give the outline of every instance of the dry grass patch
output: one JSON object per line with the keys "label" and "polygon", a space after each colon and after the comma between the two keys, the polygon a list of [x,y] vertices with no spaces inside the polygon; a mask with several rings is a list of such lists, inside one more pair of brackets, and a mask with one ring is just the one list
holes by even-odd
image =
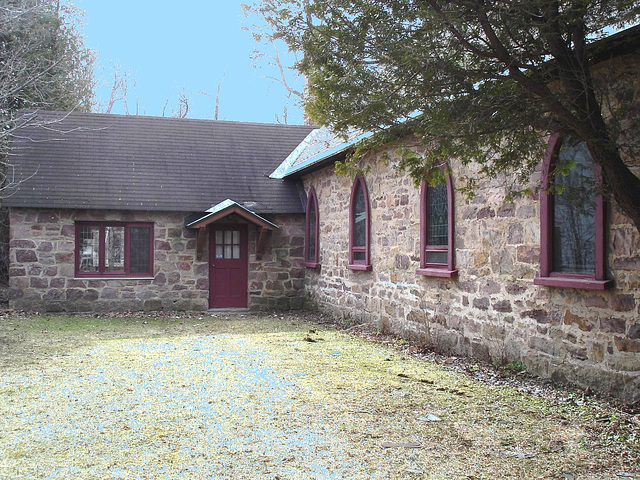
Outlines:
{"label": "dry grass patch", "polygon": [[251,316],[231,318],[150,318],[146,319],[50,317],[7,318],[0,320],[0,478],[131,478],[310,479],[314,478],[361,479],[634,478],[639,474],[640,438],[635,421],[601,404],[555,403],[505,387],[488,386],[382,346],[288,316]]}

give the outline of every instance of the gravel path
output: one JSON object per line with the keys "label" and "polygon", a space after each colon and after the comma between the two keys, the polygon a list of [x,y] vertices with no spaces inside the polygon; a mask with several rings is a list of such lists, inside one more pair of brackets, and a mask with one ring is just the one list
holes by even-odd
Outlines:
{"label": "gravel path", "polygon": [[[72,355],[53,358],[46,367],[5,376],[2,385],[7,399],[0,422],[5,453],[1,463],[10,478],[184,478],[266,478],[271,474],[278,474],[284,478],[370,478],[360,472],[357,463],[347,455],[331,426],[314,424],[312,418],[302,418],[291,411],[301,389],[297,382],[297,372],[280,372],[271,357],[243,337],[219,334],[205,337],[144,340],[119,340],[80,350]],[[331,470],[324,465],[326,457],[332,459]],[[286,466],[297,459],[296,465]]]}
{"label": "gravel path", "polygon": [[[481,386],[459,375],[332,330],[315,331],[310,325],[293,320],[254,318],[239,321],[189,320],[179,328],[166,323],[141,325],[139,335],[94,331],[91,335],[52,328],[39,332],[46,339],[12,363],[5,348],[0,387],[0,479],[344,479],[439,478],[623,478],[635,474],[624,459],[595,454],[598,444],[590,429],[598,420],[583,426],[573,421],[585,413],[566,410],[554,412],[549,404],[510,389]],[[56,348],[46,349],[48,336]]]}

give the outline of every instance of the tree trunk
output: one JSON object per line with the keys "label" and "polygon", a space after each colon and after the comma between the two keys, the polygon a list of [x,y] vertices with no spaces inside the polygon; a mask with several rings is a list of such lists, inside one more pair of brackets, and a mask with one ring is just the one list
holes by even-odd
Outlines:
{"label": "tree trunk", "polygon": [[599,164],[602,168],[605,185],[607,190],[610,191],[613,197],[622,211],[628,216],[636,227],[640,233],[640,180],[624,163],[616,149],[611,147],[607,147],[607,143],[597,141],[587,142],[595,162]]}

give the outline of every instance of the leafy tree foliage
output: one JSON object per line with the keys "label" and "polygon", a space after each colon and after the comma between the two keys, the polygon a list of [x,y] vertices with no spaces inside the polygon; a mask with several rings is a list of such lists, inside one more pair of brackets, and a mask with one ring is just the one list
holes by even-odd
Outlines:
{"label": "leafy tree foliage", "polygon": [[[640,5],[632,0],[263,0],[257,7],[290,46],[305,53],[298,67],[309,79],[308,113],[319,123],[344,132],[350,127],[377,132],[377,142],[387,142],[410,133],[429,148],[424,156],[405,149],[403,166],[410,170],[416,181],[429,176],[435,163],[452,158],[481,165],[483,174],[494,177],[506,172],[524,186],[541,159],[549,133],[562,131],[586,142],[596,162],[602,166],[604,179],[621,208],[640,230],[640,181],[622,160],[637,157],[639,116],[638,105],[636,77],[622,78],[623,72],[598,73],[594,62],[605,49],[598,40],[640,20]],[[621,44],[634,35],[621,33]]]}

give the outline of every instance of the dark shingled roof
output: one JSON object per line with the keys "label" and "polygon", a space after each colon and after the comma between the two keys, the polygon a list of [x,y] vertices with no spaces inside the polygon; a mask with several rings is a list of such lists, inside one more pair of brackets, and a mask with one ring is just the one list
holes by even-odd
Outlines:
{"label": "dark shingled roof", "polygon": [[259,213],[294,213],[304,211],[296,183],[267,178],[270,174],[308,134],[314,127],[204,120],[39,111],[36,118],[17,132],[10,160],[17,187],[6,192],[3,206],[17,207],[184,211],[188,212],[201,211],[229,198]]}

